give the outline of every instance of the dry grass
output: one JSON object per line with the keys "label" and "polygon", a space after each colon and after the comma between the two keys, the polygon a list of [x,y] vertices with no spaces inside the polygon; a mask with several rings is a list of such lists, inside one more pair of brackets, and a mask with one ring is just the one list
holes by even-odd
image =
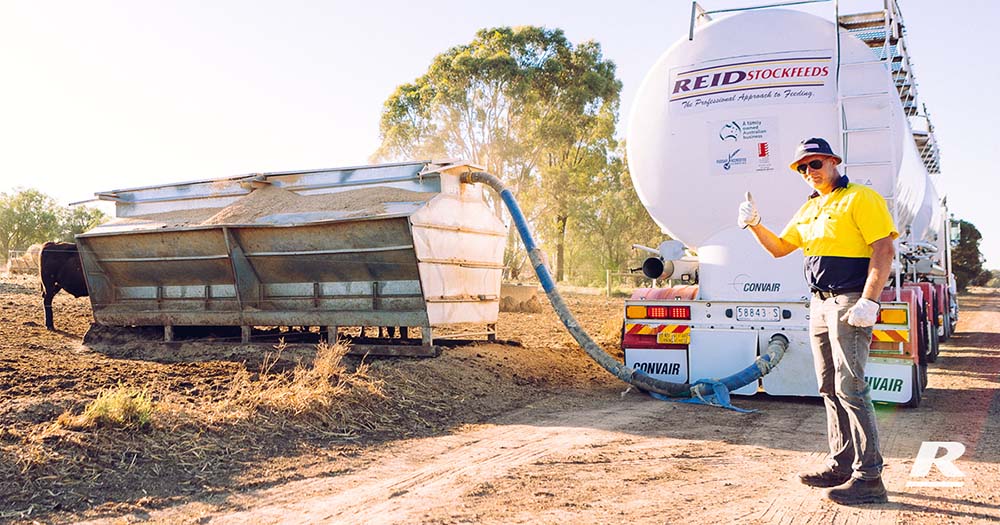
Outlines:
{"label": "dry grass", "polygon": [[317,353],[311,366],[297,365],[290,371],[276,372],[275,368],[285,347],[283,339],[277,347],[277,353],[266,356],[257,374],[242,369],[235,375],[225,396],[212,407],[207,407],[206,415],[214,422],[255,417],[268,419],[281,418],[305,419],[339,425],[351,420],[348,413],[353,405],[384,398],[383,382],[371,375],[369,365],[363,362],[349,372],[343,361],[349,347],[340,343],[332,345],[323,342],[317,345]]}
{"label": "dry grass", "polygon": [[117,387],[101,392],[96,399],[87,405],[82,414],[76,416],[67,411],[58,417],[56,424],[70,430],[82,430],[97,427],[104,427],[130,429],[139,429],[148,426],[153,419],[154,405],[152,399],[146,391],[119,385]]}
{"label": "dry grass", "polygon": [[[274,353],[266,355],[257,372],[240,368],[227,382],[229,387],[220,395],[191,401],[181,399],[175,392],[149,392],[121,385],[103,392],[78,415],[68,411],[58,417],[55,424],[27,440],[39,444],[56,436],[66,437],[66,431],[86,433],[101,428],[128,430],[148,429],[171,436],[173,444],[196,452],[210,444],[194,442],[203,440],[205,431],[225,434],[229,428],[252,428],[256,431],[285,428],[289,423],[304,424],[330,437],[351,437],[359,430],[372,428],[372,422],[365,419],[378,412],[375,407],[386,399],[383,380],[374,376],[368,364],[363,362],[350,371],[343,361],[349,347],[343,344],[319,343],[315,357],[310,365],[299,363],[290,370],[278,370],[286,344],[281,340]],[[40,452],[21,462],[25,467],[47,463]],[[101,435],[100,439],[114,439],[113,435]]]}
{"label": "dry grass", "polygon": [[225,390],[213,396],[205,396],[194,402],[184,399],[175,392],[164,392],[156,406],[155,427],[175,436],[190,435],[191,440],[200,439],[205,431],[228,433],[227,429],[242,428],[250,436],[259,431],[284,429],[290,426],[303,426],[328,438],[352,438],[360,431],[373,429],[372,420],[380,411],[376,408],[388,398],[384,390],[384,380],[372,372],[370,365],[363,361],[352,369],[344,362],[348,347],[341,343],[331,345],[324,342],[317,345],[316,357],[308,364],[299,362],[289,371],[286,359],[282,360],[285,344],[283,340],[276,347],[276,351],[265,356],[257,371],[241,368],[228,380]]}
{"label": "dry grass", "polygon": [[[34,502],[61,499],[83,505],[76,495],[140,483],[150,489],[163,476],[171,486],[168,490],[184,494],[199,493],[274,452],[274,440],[259,438],[263,435],[303,436],[329,444],[334,441],[345,443],[395,422],[386,416],[385,406],[393,396],[386,393],[384,381],[365,361],[353,367],[344,362],[348,348],[342,344],[319,344],[313,362],[292,365],[281,357],[285,347],[282,341],[255,372],[241,368],[224,382],[228,385],[220,391],[195,398],[185,398],[177,392],[147,385],[146,390],[120,385],[102,392],[78,414],[67,410],[52,423],[23,432],[0,429],[0,495],[18,485],[25,494],[8,504],[25,510]],[[259,476],[279,477],[284,474],[263,470]],[[44,494],[29,487],[47,486]],[[247,463],[227,459],[238,457]]]}
{"label": "dry grass", "polygon": [[[532,401],[563,384],[591,385],[592,366],[577,367],[580,354],[568,335],[552,341],[559,320],[548,311],[538,314],[502,314],[510,333],[524,339],[526,348],[485,344],[453,348],[434,359],[361,359],[344,355],[346,348],[333,346],[273,350],[263,366],[259,350],[213,344],[181,356],[169,351],[79,348],[76,341],[91,327],[89,302],[62,294],[57,299],[63,321],[56,324],[77,338],[50,332],[39,326],[38,278],[18,275],[0,280],[7,322],[0,322],[4,345],[0,343],[0,381],[5,387],[0,405],[0,523],[10,520],[61,522],[80,519],[83,515],[123,515],[225,492],[248,490],[294,479],[326,475],[351,467],[369,446],[392,440],[446,432],[456,423],[477,422]],[[153,404],[152,418],[139,430],[108,425],[58,424],[59,416],[67,411],[80,418],[101,390],[119,385],[145,390]],[[579,318],[590,329],[606,320],[605,308]],[[596,300],[572,298],[574,312]],[[132,342],[140,348],[145,342],[141,333]],[[159,334],[148,342],[159,344]]]}

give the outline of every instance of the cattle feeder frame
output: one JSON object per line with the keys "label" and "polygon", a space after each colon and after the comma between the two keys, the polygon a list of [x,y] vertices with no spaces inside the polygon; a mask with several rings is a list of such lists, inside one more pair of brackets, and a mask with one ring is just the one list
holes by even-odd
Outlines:
{"label": "cattle feeder frame", "polygon": [[[461,174],[480,169],[467,163],[426,161],[319,170],[269,173],[102,192],[96,196],[116,203],[116,219],[76,237],[97,324],[112,326],[163,326],[165,341],[172,341],[174,326],[240,326],[243,342],[249,342],[254,326],[315,326],[333,334],[345,327],[367,327],[400,327],[399,337],[352,349],[373,354],[423,356],[435,354],[436,328],[460,325],[458,337],[476,335],[495,341],[506,230],[497,207],[486,198],[482,184],[460,183]],[[299,208],[277,206],[269,210],[257,196],[278,190],[285,203],[304,204]],[[420,328],[420,338],[411,338],[411,328]]]}

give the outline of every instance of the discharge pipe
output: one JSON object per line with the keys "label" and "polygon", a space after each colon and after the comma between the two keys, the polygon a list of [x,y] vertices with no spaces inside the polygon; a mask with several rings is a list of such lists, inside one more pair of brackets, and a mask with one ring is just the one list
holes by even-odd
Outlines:
{"label": "discharge pipe", "polygon": [[565,304],[543,259],[542,252],[535,244],[530,228],[514,196],[497,177],[485,172],[469,172],[460,176],[463,183],[483,183],[496,191],[507,208],[526,248],[530,261],[549,300],[567,330],[594,361],[617,378],[640,389],[671,397],[691,397],[703,399],[714,394],[722,386],[731,391],[755,381],[770,371],[780,360],[788,346],[788,339],[780,334],[774,334],[769,343],[767,351],[746,368],[735,374],[716,381],[699,381],[694,386],[684,383],[675,383],[656,379],[641,371],[624,365],[603,351],[583,329]]}

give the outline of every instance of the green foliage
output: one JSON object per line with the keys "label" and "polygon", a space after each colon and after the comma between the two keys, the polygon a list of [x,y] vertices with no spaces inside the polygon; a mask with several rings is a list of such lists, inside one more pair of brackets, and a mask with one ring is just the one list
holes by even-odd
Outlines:
{"label": "green foliage", "polygon": [[979,249],[982,235],[972,223],[963,220],[959,222],[960,232],[960,239],[958,244],[952,251],[952,270],[956,279],[956,285],[959,290],[965,290],[968,285],[977,286],[985,285],[991,278],[990,272],[983,269],[984,258]]}
{"label": "green foliage", "polygon": [[548,61],[557,46],[568,44],[561,32],[530,27],[485,29],[478,31],[472,43],[453,47],[434,58],[426,73],[413,82],[399,86],[384,104],[380,125],[381,145],[373,156],[374,160],[461,158],[473,161],[515,185],[533,170],[534,153],[524,138],[530,131],[526,129],[525,108],[532,85],[544,81],[540,73],[551,66]]}
{"label": "green foliage", "polygon": [[71,208],[60,210],[61,224],[60,230],[61,232],[60,240],[67,242],[75,242],[75,236],[91,229],[106,221],[108,218],[104,212],[98,209],[82,206],[76,206]]}
{"label": "green foliage", "polygon": [[616,145],[613,138],[617,116],[621,83],[615,76],[615,65],[602,59],[599,44],[586,42],[564,56],[562,68],[549,81],[542,84],[540,89],[533,91],[527,114],[532,115],[536,125],[532,127],[536,143],[540,144],[542,159],[540,163],[542,214],[549,218],[550,228],[545,228],[556,245],[555,279],[563,281],[565,268],[565,243],[570,221],[580,219],[584,200],[593,196],[594,187]]}
{"label": "green foliage", "polygon": [[1000,288],[1000,270],[989,270],[989,279],[985,285],[989,287],[996,288]]}
{"label": "green foliage", "polygon": [[621,147],[617,156],[612,157],[607,166],[594,180],[593,184],[581,203],[581,213],[575,233],[571,238],[571,252],[576,262],[572,274],[586,276],[587,283],[600,279],[599,285],[603,286],[605,268],[618,272],[641,266],[646,253],[638,253],[631,248],[632,243],[654,247],[667,238],[649,216],[635,191]]}
{"label": "green foliage", "polygon": [[19,190],[12,194],[0,193],[0,252],[6,260],[10,250],[25,249],[31,244],[53,239],[59,237],[59,208],[52,198],[34,189]]}
{"label": "green foliage", "polygon": [[94,208],[78,207],[69,209],[59,206],[53,198],[34,189],[19,189],[10,194],[0,192],[0,255],[8,259],[10,250],[23,250],[32,244],[53,240],[63,240],[71,242],[74,236],[99,224],[107,218],[103,212]]}
{"label": "green foliage", "polygon": [[[501,178],[516,195],[525,214],[548,252],[554,247],[556,279],[563,279],[567,242],[582,219],[585,200],[594,198],[594,188],[608,167],[608,160],[616,145],[614,139],[621,83],[615,76],[615,64],[603,58],[599,44],[587,41],[575,47],[559,29],[529,27],[480,29],[471,43],[456,46],[435,57],[426,73],[413,82],[399,86],[385,103],[380,123],[381,143],[372,160],[463,158],[477,163]],[[525,260],[513,230],[504,257],[512,279],[518,277]]]}

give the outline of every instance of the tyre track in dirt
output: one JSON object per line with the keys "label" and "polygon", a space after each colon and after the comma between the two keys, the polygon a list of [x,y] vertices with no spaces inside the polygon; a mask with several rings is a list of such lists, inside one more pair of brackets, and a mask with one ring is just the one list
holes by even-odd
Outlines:
{"label": "tyre track in dirt", "polygon": [[[602,401],[598,407],[571,411],[554,411],[553,407],[564,403],[549,399],[540,419],[537,407],[530,407],[505,419],[534,419],[533,424],[499,424],[475,425],[463,432],[443,437],[414,440],[388,450],[368,468],[338,477],[298,482],[260,493],[233,497],[226,504],[250,509],[235,513],[197,516],[185,511],[152,516],[154,520],[181,521],[196,518],[203,523],[399,523],[420,521],[440,512],[440,508],[471,494],[490,493],[491,482],[507,476],[516,468],[551,465],[581,446],[598,447],[620,438],[620,433],[611,430],[625,426],[662,408],[658,403],[644,403],[640,410],[623,411]],[[599,428],[581,428],[575,424],[580,420],[602,422]],[[188,511],[204,511],[201,506],[192,506]]]}
{"label": "tyre track in dirt", "polygon": [[[822,500],[819,490],[798,484],[795,472],[821,464],[825,456],[825,418],[819,400],[768,397],[736,398],[736,404],[762,411],[749,415],[679,404],[662,403],[634,393],[622,397],[612,386],[550,397],[487,424],[466,427],[451,435],[393,443],[370,457],[369,465],[339,477],[304,480],[258,492],[233,495],[210,508],[203,505],[168,509],[150,516],[153,521],[216,523],[664,523],[699,521],[782,524],[787,523],[978,523],[1000,520],[1000,394],[997,389],[1000,366],[1000,295],[966,297],[959,333],[943,347],[941,360],[932,368],[924,403],[919,409],[878,408],[890,503],[882,506],[843,507]],[[963,487],[943,489],[906,487],[914,457],[922,441],[960,441],[968,450],[956,464],[966,475]]]}
{"label": "tyre track in dirt", "polygon": [[[845,508],[822,502],[817,491],[798,484],[794,473],[821,463],[826,447],[824,414],[818,399],[734,397],[736,405],[762,411],[747,415],[716,409],[656,401],[634,392],[621,397],[622,387],[586,361],[550,312],[507,316],[502,336],[522,339],[523,350],[479,346],[455,349],[434,361],[386,364],[418,382],[427,369],[445,367],[462,388],[425,381],[426,398],[460,392],[452,411],[465,415],[437,417],[435,424],[460,425],[444,432],[409,433],[426,438],[362,442],[339,454],[334,444],[319,445],[332,451],[321,458],[298,454],[294,441],[265,463],[251,464],[200,493],[167,487],[189,479],[179,471],[153,485],[151,476],[135,478],[120,488],[86,493],[98,503],[111,502],[76,514],[22,516],[47,522],[97,518],[93,523],[304,523],[668,523],[702,521],[756,523],[978,523],[1000,520],[1000,338],[1000,294],[962,295],[962,321],[955,337],[944,347],[941,360],[933,366],[923,406],[917,409],[882,409],[878,412],[891,504],[881,507]],[[33,321],[39,317],[37,287],[13,283],[0,308],[0,380],[6,399],[0,403],[0,417],[23,433],[45,427],[61,411],[91,397],[96,390],[123,378],[186,394],[192,377],[212,385],[238,364],[217,362],[163,363],[101,355],[79,347],[79,338],[89,325],[86,301],[57,297],[64,332],[50,333]],[[966,475],[963,488],[941,489],[905,487],[921,441],[962,441],[968,450],[957,464]],[[621,303],[571,296],[571,308],[581,311],[591,333],[610,322]],[[469,416],[469,410],[489,407],[502,416],[486,419]],[[139,490],[151,489],[155,497],[149,505],[129,499]],[[287,442],[288,435],[258,435],[259,442]],[[502,372],[510,383],[482,382]],[[1,452],[16,451],[17,442],[7,439]]]}
{"label": "tyre track in dirt", "polygon": [[[993,296],[966,297],[959,331],[952,340],[943,345],[940,360],[930,368],[928,385],[922,406],[914,410],[879,405],[878,414],[882,452],[886,459],[884,478],[890,499],[888,505],[851,508],[834,505],[816,497],[816,492],[798,484],[771,492],[767,509],[753,520],[760,523],[784,523],[794,518],[796,523],[904,523],[1000,521],[1000,498],[997,494],[997,478],[1000,474],[1000,393],[997,389],[1000,375],[1000,298]],[[964,487],[951,489],[907,487],[916,452],[923,441],[957,441],[966,445],[967,451],[960,466],[966,475]],[[821,465],[825,457],[825,448],[817,451],[802,466],[806,468]]]}

